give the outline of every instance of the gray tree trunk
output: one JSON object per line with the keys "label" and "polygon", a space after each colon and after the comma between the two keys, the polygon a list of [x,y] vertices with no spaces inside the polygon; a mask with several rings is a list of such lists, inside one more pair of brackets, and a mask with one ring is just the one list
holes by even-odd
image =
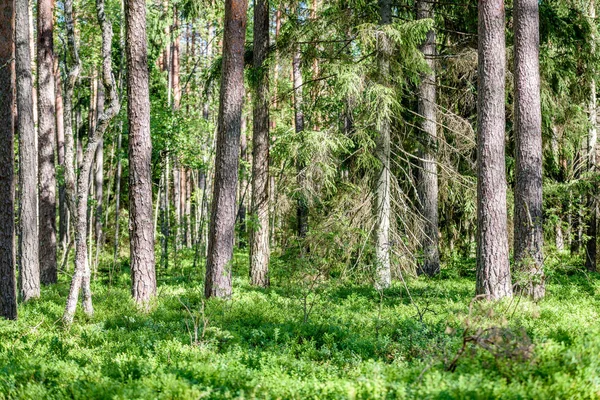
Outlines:
{"label": "gray tree trunk", "polygon": [[[595,272],[597,269],[596,261],[597,255],[597,238],[598,206],[597,199],[598,192],[594,185],[593,188],[587,196],[588,213],[589,212],[587,224],[586,261],[586,267],[588,271]],[[587,156],[588,171],[593,175],[596,170],[597,120],[597,100],[596,79],[592,78],[590,84],[589,117],[590,126],[588,137]],[[593,25],[595,22],[596,14],[595,5],[595,1],[591,0],[589,6],[589,16]],[[592,34],[592,51],[595,53],[596,48],[595,43],[595,34]]]}
{"label": "gray tree trunk", "polygon": [[[65,143],[64,120],[64,109],[62,93],[62,84],[58,62],[58,58],[54,58],[55,68],[54,74],[55,76],[55,90],[56,98],[55,107],[56,113],[55,117],[56,125],[57,162],[60,167],[64,168],[65,162],[65,151],[64,147]],[[64,180],[59,181],[59,239],[64,252],[67,246],[69,225],[68,220],[68,211],[66,203]]]}
{"label": "gray tree trunk", "polygon": [[0,121],[4,121],[0,125],[0,316],[9,319],[17,319],[17,294],[15,269],[14,200],[14,98],[13,94],[15,85],[14,55],[14,35],[15,17],[14,0],[0,0],[0,65],[4,66],[0,70]]}
{"label": "gray tree trunk", "polygon": [[477,276],[476,293],[490,299],[498,299],[512,295],[507,228],[506,181],[505,162],[505,73],[506,69],[505,48],[505,13],[503,0],[479,1],[478,42],[478,199],[477,215],[478,219],[477,240]]}
{"label": "gray tree trunk", "polygon": [[269,128],[269,91],[268,68],[265,64],[269,46],[269,0],[257,0],[254,7],[254,39],[253,66],[256,76],[253,116],[253,139],[251,212],[254,222],[249,230],[250,254],[250,278],[251,284],[263,287],[269,286],[269,260],[270,256],[269,233]]}
{"label": "gray tree trunk", "polygon": [[[432,29],[427,33],[427,37],[421,48],[431,72],[423,75],[419,89],[418,112],[422,119],[421,123],[422,141],[423,148],[420,154],[420,178],[418,184],[419,197],[422,214],[425,220],[424,230],[422,240],[423,260],[419,271],[430,276],[436,275],[440,270],[439,248],[438,239],[439,234],[438,221],[438,177],[436,156],[437,144],[436,88],[436,74],[435,70],[436,40],[435,30]],[[417,3],[417,19],[434,18],[433,4],[432,0],[422,0]]]}
{"label": "gray tree trunk", "polygon": [[205,285],[205,297],[229,297],[232,291],[231,282],[231,265],[233,253],[236,210],[236,195],[238,172],[242,109],[244,98],[244,52],[246,25],[247,0],[225,0],[225,9],[223,57],[215,164],[215,173],[208,243],[208,252]]}
{"label": "gray tree trunk", "polygon": [[516,179],[515,190],[514,249],[515,269],[524,275],[517,283],[521,292],[537,300],[543,297],[545,292],[543,265],[543,225],[542,194],[542,133],[539,58],[539,23],[538,0],[516,0],[514,9],[515,51],[515,131],[516,141],[515,170]]}
{"label": "gray tree trunk", "polygon": [[[390,186],[391,182],[390,169],[390,132],[391,128],[390,121],[384,116],[383,120],[379,122],[375,153],[380,165],[379,169],[376,173],[375,192],[375,212],[376,216],[375,229],[375,264],[376,269],[375,280],[375,288],[379,290],[391,287],[390,242],[391,194]],[[380,84],[389,85],[389,56],[381,45],[378,51],[378,63]],[[380,25],[384,26],[391,23],[391,0],[379,0]],[[387,40],[383,38],[379,40]]]}
{"label": "gray tree trunk", "polygon": [[[303,80],[301,66],[301,53],[298,44],[293,55],[292,66],[294,93],[295,133],[299,136],[300,148],[302,148],[304,140],[304,125]],[[297,179],[297,234],[299,238],[305,238],[308,232],[308,219],[309,215],[308,202],[305,189],[306,183],[306,165],[302,155],[296,159]]]}
{"label": "gray tree trunk", "polygon": [[29,19],[29,9],[28,0],[19,0],[15,1],[16,10],[15,29],[17,104],[20,160],[20,233],[20,269],[19,279],[20,293],[24,302],[40,296],[40,265],[39,261],[37,192],[38,180],[38,159],[36,141],[36,132],[33,113],[33,83],[31,67],[31,61]]}
{"label": "gray tree trunk", "polygon": [[132,293],[134,300],[139,304],[147,304],[156,294],[156,284],[154,242],[154,230],[152,224],[152,191],[151,158],[152,148],[150,133],[150,117],[149,78],[147,56],[146,17],[146,3],[141,0],[125,0],[126,24],[127,82],[128,103],[130,175],[130,249],[131,259]]}
{"label": "gray tree trunk", "polygon": [[55,161],[56,133],[56,105],[55,86],[53,69],[54,65],[53,40],[54,0],[39,0],[37,20],[38,32],[37,62],[38,68],[38,88],[37,92],[38,100],[38,124],[39,134],[38,138],[39,182],[39,260],[42,284],[49,284],[57,282],[57,267],[56,190]]}

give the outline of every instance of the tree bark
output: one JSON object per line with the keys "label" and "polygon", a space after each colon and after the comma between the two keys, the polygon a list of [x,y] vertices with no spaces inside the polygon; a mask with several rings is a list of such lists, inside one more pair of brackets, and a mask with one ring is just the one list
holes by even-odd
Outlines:
{"label": "tree bark", "polygon": [[[596,261],[597,255],[597,234],[598,212],[598,205],[597,200],[598,190],[594,184],[591,191],[587,195],[588,214],[587,229],[586,256],[586,267],[588,271],[595,272],[597,269]],[[596,79],[592,78],[590,84],[589,117],[590,126],[588,135],[587,158],[587,165],[589,173],[593,176],[596,170],[597,120],[597,100]],[[594,26],[596,17],[595,1],[591,0],[589,6],[589,12],[592,26]],[[593,54],[596,50],[594,31],[591,36]]]}
{"label": "tree bark", "polygon": [[[304,127],[305,121],[304,117],[303,90],[303,80],[301,66],[301,54],[299,45],[296,45],[293,55],[292,64],[292,68],[294,95],[294,107],[295,131],[298,136],[300,150],[302,149],[304,140]],[[306,164],[301,154],[296,158],[297,179],[297,204],[296,208],[297,220],[297,236],[302,239],[305,238],[308,232],[308,219],[309,215],[308,200],[305,193],[306,179]]]}
{"label": "tree bark", "polygon": [[[390,132],[391,128],[390,121],[384,116],[378,127],[375,155],[381,165],[376,173],[375,204],[376,221],[375,226],[375,244],[376,262],[375,288],[379,290],[391,287],[390,240],[391,194],[390,186],[391,182],[390,169]],[[389,56],[380,44],[378,51],[378,63],[380,83],[385,86],[389,86]],[[380,26],[391,24],[391,0],[379,0]],[[384,37],[378,40],[386,40]]]}
{"label": "tree bark", "polygon": [[14,53],[14,37],[15,17],[14,0],[0,0],[0,121],[4,121],[0,125],[0,316],[9,319],[17,319],[17,300],[15,267],[14,228],[14,148],[13,144],[14,132],[14,90],[15,86]]}
{"label": "tree bark", "polygon": [[269,0],[257,0],[254,6],[254,39],[253,66],[256,80],[253,115],[253,145],[252,168],[252,188],[251,211],[253,222],[249,230],[250,254],[250,281],[252,285],[264,287],[269,286],[269,261],[270,255],[269,232],[269,148],[270,144],[269,133],[269,89],[268,68],[265,64],[269,46]]}
{"label": "tree bark", "polygon": [[42,284],[51,284],[57,282],[56,205],[55,143],[56,137],[56,101],[54,75],[54,53],[53,44],[54,0],[39,0],[37,20],[38,28],[38,46],[37,50],[38,76],[38,122],[39,136],[38,140],[39,186],[39,259],[41,278]]}
{"label": "tree bark", "polygon": [[542,133],[539,58],[539,23],[538,0],[515,0],[515,74],[515,132],[516,140],[515,171],[516,180],[515,189],[514,251],[515,267],[523,276],[522,282],[518,282],[518,290],[536,300],[543,298],[545,291],[543,264],[542,158]]}
{"label": "tree bark", "polygon": [[236,211],[236,195],[238,172],[242,108],[244,100],[244,51],[246,27],[247,0],[225,0],[225,12],[223,58],[215,162],[215,173],[210,224],[205,285],[205,297],[229,297],[232,291],[231,282],[231,265],[233,252]]}
{"label": "tree bark", "polygon": [[[95,190],[94,190],[96,205],[94,215],[94,226],[96,245],[95,268],[98,266],[98,259],[104,242],[102,225],[103,203],[104,163],[104,140],[101,138],[98,143],[95,156],[94,184]],[[103,113],[104,109],[105,95],[104,89],[100,86],[97,93],[96,109],[96,113],[99,117]]]}
{"label": "tree bark", "polygon": [[154,230],[152,226],[152,187],[151,164],[150,111],[149,88],[149,78],[147,56],[146,21],[146,3],[141,0],[125,0],[126,24],[127,82],[128,101],[129,139],[130,174],[130,242],[132,289],[133,298],[138,304],[145,305],[156,295],[156,285],[154,243]]}
{"label": "tree bark", "polygon": [[[62,92],[62,85],[58,61],[58,57],[54,59],[55,69],[55,92],[56,96],[55,107],[56,113],[55,117],[56,123],[57,160],[60,167],[64,168],[65,164],[65,151],[64,147],[65,143],[64,120],[64,110]],[[64,252],[66,250],[68,238],[68,212],[66,203],[64,181],[59,181],[59,239]]]}
{"label": "tree bark", "polygon": [[[426,39],[421,48],[430,72],[423,75],[419,89],[418,112],[421,117],[422,144],[423,148],[420,155],[420,179],[417,186],[419,193],[421,212],[425,220],[424,230],[422,240],[423,260],[418,272],[432,276],[438,274],[440,270],[439,250],[438,205],[438,177],[436,156],[437,140],[436,91],[436,65],[435,61],[436,49],[436,37],[435,32],[432,28],[427,34]],[[417,3],[417,19],[434,18],[433,4],[430,0],[422,0]]]}
{"label": "tree bark", "polygon": [[477,242],[477,278],[476,291],[478,295],[482,295],[489,299],[498,299],[512,295],[507,228],[505,153],[505,31],[505,13],[503,0],[479,0],[478,44],[478,198],[477,215],[478,219]]}
{"label": "tree bark", "polygon": [[17,116],[18,120],[20,163],[20,233],[20,270],[19,279],[20,293],[24,302],[40,296],[40,263],[39,259],[37,194],[38,178],[38,160],[33,110],[33,81],[31,67],[31,61],[29,19],[29,9],[28,0],[17,0],[15,4],[16,8],[15,27]]}

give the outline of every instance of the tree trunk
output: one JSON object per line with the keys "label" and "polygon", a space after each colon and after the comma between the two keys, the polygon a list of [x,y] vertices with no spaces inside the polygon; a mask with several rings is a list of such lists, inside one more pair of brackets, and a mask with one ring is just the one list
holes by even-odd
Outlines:
{"label": "tree trunk", "polygon": [[269,89],[268,68],[265,64],[269,46],[269,0],[257,0],[254,7],[254,39],[253,66],[256,75],[253,117],[253,140],[251,213],[254,222],[249,230],[250,254],[250,278],[251,284],[263,287],[269,286],[269,260],[270,256],[269,233],[269,144]]}
{"label": "tree trunk", "polygon": [[[96,269],[98,266],[98,259],[104,242],[102,226],[103,202],[104,164],[104,140],[100,139],[96,150],[95,159],[94,182],[94,190],[96,205],[94,216],[94,227],[96,243],[96,254],[94,264]],[[98,89],[96,105],[96,113],[99,117],[103,113],[104,109],[105,94],[104,89],[100,86]]]}
{"label": "tree trunk", "polygon": [[33,82],[31,68],[31,63],[29,19],[29,9],[27,0],[17,0],[15,4],[16,8],[15,31],[17,103],[20,161],[19,171],[20,175],[20,233],[21,254],[19,279],[20,293],[24,302],[40,296],[40,272],[37,216],[37,194],[38,178],[37,173],[38,165],[36,139],[36,133],[33,114]]}
{"label": "tree trunk", "polygon": [[[58,60],[58,58],[54,58],[55,68],[55,75],[56,113],[55,117],[56,123],[56,133],[57,157],[58,165],[64,169],[65,161],[64,145],[65,140],[64,135],[64,112],[62,92],[62,85]],[[60,179],[59,184],[59,239],[64,252],[66,249],[68,238],[68,212],[66,204],[64,181]]]}
{"label": "tree trunk", "polygon": [[[243,249],[247,243],[246,229],[247,231],[246,223],[247,213],[246,200],[248,193],[248,183],[246,169],[242,166],[240,173],[238,189],[239,187],[238,202],[238,211],[237,215],[239,226],[238,248]],[[242,116],[242,122],[240,142],[240,158],[243,163],[247,164],[249,160],[248,157],[248,146],[246,133],[247,131],[247,119]]]}
{"label": "tree trunk", "polygon": [[[294,107],[295,131],[298,136],[300,149],[303,147],[304,135],[304,127],[303,80],[301,66],[301,54],[299,45],[297,44],[293,54],[292,65],[294,95]],[[305,188],[306,184],[306,164],[301,154],[296,158],[297,180],[297,207],[296,211],[297,217],[297,236],[302,239],[305,238],[308,232],[308,201]]]}
{"label": "tree trunk", "polygon": [[0,65],[4,66],[0,70],[0,121],[4,121],[0,125],[0,316],[9,319],[17,319],[17,301],[15,267],[14,228],[14,147],[13,143],[14,133],[14,99],[13,95],[15,74],[14,67],[14,34],[15,18],[14,1],[8,0],[0,0]]}
{"label": "tree trunk", "polygon": [[518,282],[519,291],[537,300],[544,296],[545,290],[543,266],[542,157],[542,138],[539,57],[539,25],[538,0],[516,0],[515,5],[515,115],[515,134],[516,140],[515,171],[516,180],[515,189],[514,250],[515,269],[523,274],[523,282]]}
{"label": "tree trunk", "polygon": [[242,107],[244,100],[244,52],[246,25],[247,0],[225,0],[225,12],[223,58],[218,125],[215,160],[215,173],[211,215],[205,285],[205,297],[229,297],[232,291],[231,282],[231,265],[233,253],[237,186]]}
{"label": "tree trunk", "polygon": [[[438,220],[438,180],[437,163],[435,154],[437,146],[436,86],[435,57],[436,53],[435,30],[430,30],[425,41],[421,47],[422,52],[431,71],[423,75],[419,89],[418,112],[422,119],[421,124],[422,143],[423,147],[420,159],[420,179],[417,186],[419,193],[421,212],[425,220],[425,225],[422,240],[423,259],[419,272],[432,276],[437,274],[440,270],[438,235],[439,235]],[[429,0],[420,0],[417,5],[417,19],[433,18],[433,3]]]}
{"label": "tree trunk", "polygon": [[476,293],[482,295],[489,299],[498,299],[512,295],[507,228],[505,153],[505,18],[503,0],[479,0],[478,45],[478,178],[478,188],[477,271]]}
{"label": "tree trunk", "polygon": [[38,14],[37,18],[38,30],[38,45],[37,52],[38,74],[38,121],[39,137],[38,141],[39,181],[39,259],[41,281],[44,285],[57,282],[56,204],[55,148],[56,144],[56,101],[54,75],[53,71],[54,65],[53,40],[54,0],[39,0],[38,5]]}
{"label": "tree trunk", "polygon": [[[596,272],[597,240],[598,206],[596,198],[598,193],[595,185],[592,185],[592,189],[587,195],[588,214],[587,229],[586,256],[586,267],[588,271]],[[590,84],[589,118],[590,126],[588,137],[587,158],[587,166],[589,173],[593,176],[596,171],[596,155],[597,133],[597,118],[596,79],[592,78]],[[596,16],[595,1],[591,0],[589,6],[590,18],[593,26]],[[591,36],[592,42],[592,50],[595,54],[595,35],[593,32]]]}
{"label": "tree trunk", "polygon": [[149,88],[149,77],[147,61],[146,18],[146,3],[141,0],[126,0],[125,6],[126,20],[127,85],[128,99],[129,140],[130,174],[130,249],[131,259],[132,293],[134,300],[139,304],[147,304],[156,294],[156,285],[154,243],[154,231],[152,225],[152,187],[151,162],[150,111]]}
{"label": "tree trunk", "polygon": [[[375,154],[380,164],[379,169],[376,173],[375,204],[376,221],[375,226],[375,239],[376,265],[375,288],[379,290],[391,287],[390,242],[391,194],[390,185],[391,181],[390,170],[390,133],[391,127],[390,122],[384,115],[383,120],[379,122]],[[389,57],[384,48],[379,48],[378,53],[380,83],[385,86],[389,86]],[[387,25],[391,23],[391,0],[379,0],[380,25]]]}

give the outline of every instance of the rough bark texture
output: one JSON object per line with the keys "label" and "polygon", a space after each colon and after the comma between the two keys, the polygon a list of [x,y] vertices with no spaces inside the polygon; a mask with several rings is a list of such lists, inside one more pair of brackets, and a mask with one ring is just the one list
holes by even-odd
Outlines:
{"label": "rough bark texture", "polygon": [[14,83],[14,27],[15,17],[14,2],[10,0],[0,0],[0,121],[4,121],[0,125],[0,316],[9,319],[17,319],[17,301],[15,267],[14,230],[14,149],[13,145],[14,129],[14,99],[13,95]]}
{"label": "rough bark texture", "polygon": [[269,235],[269,104],[268,67],[264,64],[268,52],[269,42],[269,0],[257,0],[254,7],[254,38],[253,65],[256,82],[253,115],[253,139],[251,212],[254,222],[249,230],[250,254],[250,278],[251,284],[263,287],[269,286],[269,260],[270,256]]}
{"label": "rough bark texture", "polygon": [[[439,250],[438,205],[438,177],[436,157],[437,139],[436,92],[436,74],[435,69],[436,41],[435,30],[430,30],[421,48],[431,72],[423,75],[419,89],[418,112],[422,119],[421,124],[421,135],[423,148],[420,155],[420,177],[417,188],[418,188],[421,212],[425,220],[424,230],[422,240],[423,260],[418,272],[433,276],[440,272]],[[433,18],[433,2],[429,0],[422,0],[417,3],[417,19]]]}
{"label": "rough bark texture", "polygon": [[[62,85],[59,66],[58,65],[58,59],[55,57],[55,75],[56,113],[55,117],[56,121],[56,133],[57,157],[58,165],[64,168],[65,162],[65,151],[64,147],[65,143],[64,120],[64,110],[62,92]],[[59,239],[64,252],[67,246],[68,236],[68,212],[66,202],[64,179],[59,184]]]}
{"label": "rough bark texture", "polygon": [[498,299],[512,295],[507,228],[505,152],[505,22],[503,0],[479,0],[478,45],[478,200],[477,214],[478,218],[477,243],[477,280],[476,291],[478,295],[482,295],[489,299]]}
{"label": "rough bark texture", "polygon": [[[588,271],[594,272],[597,268],[596,264],[597,250],[597,230],[598,216],[597,189],[595,185],[587,196],[588,214],[587,228],[586,257],[586,267]],[[590,84],[589,117],[590,126],[588,135],[587,152],[587,165],[589,173],[593,176],[596,170],[597,120],[597,101],[596,97],[597,93],[595,78],[592,78]],[[589,16],[593,26],[596,16],[595,1],[591,0],[589,6]],[[596,47],[594,43],[595,38],[595,34],[592,34],[592,51],[596,52]]]}
{"label": "rough bark texture", "polygon": [[16,15],[15,19],[17,107],[20,157],[20,233],[20,254],[21,258],[19,280],[20,292],[23,302],[40,296],[40,266],[38,256],[37,193],[38,177],[37,173],[38,165],[33,108],[33,83],[31,67],[31,62],[29,20],[29,8],[27,0],[19,0],[15,1],[16,9]]}
{"label": "rough bark texture", "polygon": [[[376,254],[375,263],[375,286],[377,290],[388,288],[391,284],[390,243],[391,192],[390,187],[391,180],[390,171],[390,121],[384,116],[383,120],[379,122],[375,154],[380,163],[380,169],[376,172],[375,193],[375,212],[376,216],[375,231],[375,250]],[[380,42],[379,45],[378,58],[380,82],[383,85],[389,85],[389,55],[385,51],[385,46]],[[387,25],[391,23],[391,0],[379,0],[380,25]],[[385,37],[381,33],[380,41],[386,41]]]}
{"label": "rough bark texture", "polygon": [[227,297],[231,296],[231,265],[234,240],[234,233],[236,213],[236,195],[238,172],[242,108],[244,100],[244,50],[246,26],[247,0],[225,0],[225,11],[223,59],[215,163],[215,175],[208,245],[208,252],[205,285],[205,297]]}
{"label": "rough bark texture", "polygon": [[130,249],[131,259],[132,293],[134,300],[139,304],[144,304],[151,300],[156,294],[156,285],[154,243],[154,230],[152,224],[152,193],[149,82],[147,55],[146,22],[146,6],[143,0],[125,0],[126,24],[127,82],[128,101],[130,176]]}
{"label": "rough bark texture", "polygon": [[57,282],[57,272],[56,185],[55,166],[56,114],[55,96],[53,40],[54,0],[39,0],[37,21],[38,33],[37,61],[38,69],[38,88],[37,92],[38,100],[38,123],[39,197],[39,260],[41,279],[42,284],[49,284]]}
{"label": "rough bark texture", "polygon": [[[298,46],[293,54],[292,65],[294,92],[294,105],[295,131],[299,138],[300,146],[303,146],[304,136],[304,127],[303,80],[301,66],[301,56],[300,49]],[[309,212],[305,189],[306,181],[306,165],[302,155],[296,159],[297,179],[297,234],[299,238],[305,238],[308,232],[308,217]]]}
{"label": "rough bark texture", "polygon": [[543,298],[545,290],[543,267],[542,154],[542,138],[539,61],[539,23],[538,0],[515,0],[515,69],[514,73],[515,85],[515,105],[516,167],[514,235],[514,248],[515,268],[523,275],[518,282],[519,290],[535,299]]}

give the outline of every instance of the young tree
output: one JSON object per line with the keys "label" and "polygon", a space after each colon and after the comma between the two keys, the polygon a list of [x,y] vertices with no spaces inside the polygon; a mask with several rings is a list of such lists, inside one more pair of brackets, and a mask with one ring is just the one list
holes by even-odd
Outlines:
{"label": "young tree", "polygon": [[[587,234],[588,238],[586,244],[586,266],[587,270],[592,272],[596,271],[597,242],[598,204],[596,198],[598,191],[594,186],[587,197],[587,205],[589,209]],[[593,175],[596,171],[597,119],[597,101],[596,97],[597,93],[595,74],[595,69],[593,69],[594,74],[590,80],[590,96],[588,108],[590,125],[588,133],[587,154],[587,169]],[[591,0],[589,6],[589,16],[592,28],[591,43],[592,52],[596,53],[596,43],[595,26],[596,20],[595,0]]]}
{"label": "young tree", "polygon": [[125,0],[126,26],[127,83],[128,105],[127,111],[129,123],[129,162],[130,170],[129,174],[130,192],[130,244],[132,287],[132,294],[135,301],[139,304],[145,304],[156,295],[156,285],[152,196],[150,118],[149,77],[147,55],[146,20],[146,3],[141,0]]}
{"label": "young tree", "polygon": [[269,0],[256,0],[254,7],[254,44],[253,61],[255,85],[255,91],[253,117],[253,146],[252,169],[252,188],[251,211],[254,221],[250,229],[250,273],[251,283],[255,285],[265,287],[269,285],[269,278],[268,274],[270,253],[269,232],[269,132],[269,91],[268,68],[265,64],[269,45]]}
{"label": "young tree", "polygon": [[120,105],[116,90],[112,68],[112,55],[111,48],[113,32],[111,23],[107,20],[104,9],[104,0],[96,0],[97,17],[102,33],[102,77],[106,92],[106,98],[108,105],[99,117],[90,135],[83,151],[82,160],[78,166],[80,171],[78,177],[73,164],[74,158],[73,129],[72,124],[72,101],[75,84],[81,67],[74,33],[73,10],[73,0],[66,0],[65,5],[65,21],[67,28],[69,47],[73,64],[70,68],[65,100],[65,150],[66,166],[65,176],[68,204],[74,221],[75,247],[75,269],[67,299],[63,320],[67,324],[72,323],[76,309],[80,290],[82,291],[84,313],[93,315],[93,310],[90,283],[91,276],[86,239],[88,227],[88,221],[87,217],[89,192],[92,167],[97,147],[111,121],[119,113]]}
{"label": "young tree", "polygon": [[38,165],[37,150],[36,146],[33,101],[33,83],[31,67],[31,59],[29,17],[29,7],[28,0],[17,0],[15,14],[16,84],[20,163],[20,183],[21,187],[20,196],[20,254],[21,258],[19,279],[20,293],[24,302],[40,296],[40,267],[38,255],[38,211],[37,207]]}
{"label": "young tree", "polygon": [[490,299],[498,299],[512,295],[507,230],[505,148],[505,13],[503,0],[479,0],[478,37],[478,135],[477,152],[478,156],[477,211],[478,228],[477,233],[477,278],[476,291],[478,295],[483,295]]}
{"label": "young tree", "polygon": [[38,0],[37,28],[38,26],[37,66],[38,79],[37,84],[38,125],[39,195],[39,260],[41,279],[42,284],[50,284],[57,282],[56,225],[56,178],[55,173],[56,111],[56,103],[54,75],[53,32],[54,17],[53,13],[54,5],[54,0]]}
{"label": "young tree", "polygon": [[[418,113],[422,118],[420,126],[422,133],[422,144],[423,148],[420,154],[420,178],[418,183],[419,199],[422,213],[425,220],[425,225],[421,244],[424,258],[419,270],[422,273],[432,276],[440,272],[440,267],[438,237],[439,233],[438,222],[438,180],[437,163],[435,154],[437,142],[436,91],[436,74],[435,70],[436,40],[435,30],[431,29],[427,34],[427,37],[421,48],[430,71],[423,75],[419,88]],[[432,0],[422,0],[417,2],[417,19],[434,18],[433,4]]]}
{"label": "young tree", "polygon": [[[390,158],[391,154],[390,145],[390,137],[391,125],[388,115],[382,115],[378,125],[375,155],[381,165],[376,173],[375,190],[375,239],[376,265],[375,288],[380,289],[391,287],[390,243],[391,193]],[[383,86],[389,86],[389,58],[384,45],[380,42],[378,50],[379,83]],[[392,21],[391,0],[379,0],[380,26],[390,25]],[[382,32],[380,41],[386,41]]]}
{"label": "young tree", "polygon": [[514,249],[515,269],[524,274],[525,282],[518,282],[520,291],[536,299],[544,297],[543,248],[542,173],[542,133],[539,58],[539,23],[538,0],[516,0],[514,4],[515,58],[514,78],[515,82],[515,93],[516,179],[514,198],[515,206],[514,233]]}
{"label": "young tree", "polygon": [[[294,113],[295,131],[299,138],[301,147],[304,140],[304,126],[303,79],[301,67],[301,53],[299,45],[296,45],[292,60],[292,68],[294,95]],[[297,233],[299,238],[305,238],[308,231],[308,215],[309,217],[308,202],[305,192],[306,178],[306,164],[302,156],[303,155],[299,155],[296,161],[298,194],[297,192],[297,206],[296,210],[297,218]]]}
{"label": "young tree", "polygon": [[236,195],[238,172],[242,108],[244,100],[244,51],[246,27],[247,0],[225,0],[225,10],[223,57],[218,125],[215,160],[215,173],[209,237],[205,285],[205,297],[227,297],[231,296],[231,264],[234,242],[234,228],[236,216]]}
{"label": "young tree", "polygon": [[0,174],[0,316],[9,319],[17,319],[17,301],[14,250],[14,149],[13,145],[14,129],[14,100],[13,96],[15,75],[14,66],[14,37],[15,17],[14,0],[0,0],[0,122]]}

